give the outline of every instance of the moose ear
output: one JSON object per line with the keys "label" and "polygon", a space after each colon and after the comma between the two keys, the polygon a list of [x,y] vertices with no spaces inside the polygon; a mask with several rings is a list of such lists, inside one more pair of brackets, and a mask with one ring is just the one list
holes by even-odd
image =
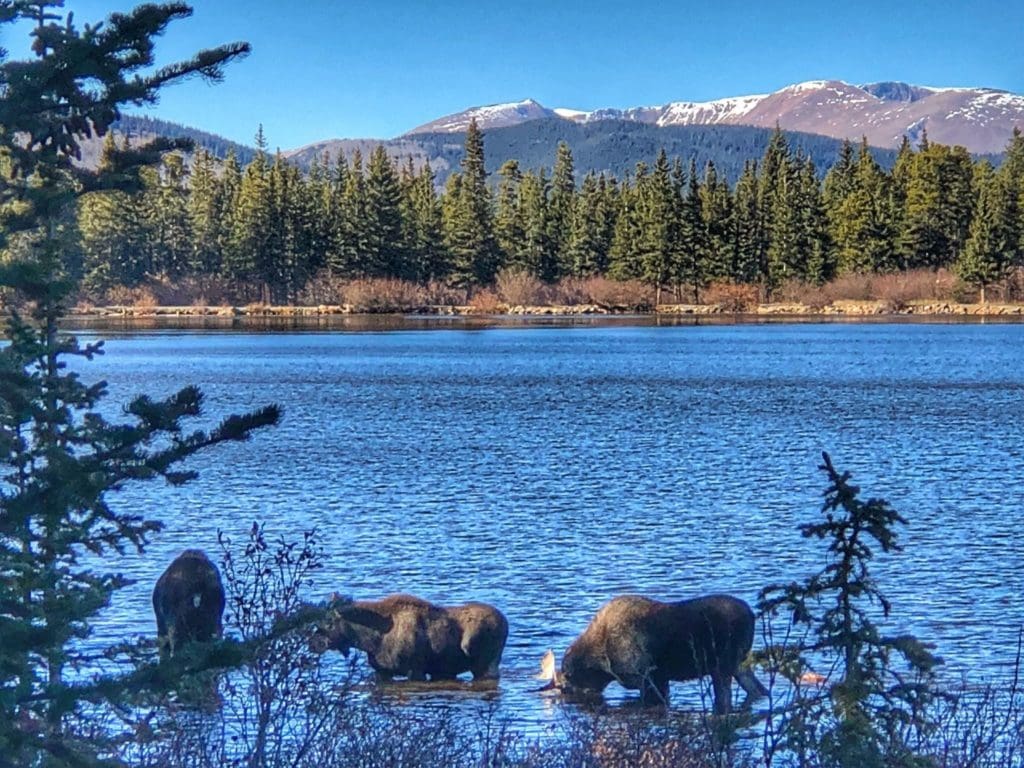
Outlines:
{"label": "moose ear", "polygon": [[557,673],[556,668],[556,660],[553,651],[549,649],[542,658],[541,665],[539,673],[535,675],[535,679],[554,681]]}

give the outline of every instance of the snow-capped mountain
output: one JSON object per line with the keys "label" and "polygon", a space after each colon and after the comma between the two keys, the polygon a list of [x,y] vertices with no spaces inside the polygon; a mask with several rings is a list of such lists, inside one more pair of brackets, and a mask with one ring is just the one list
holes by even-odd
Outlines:
{"label": "snow-capped mountain", "polygon": [[429,122],[412,130],[409,134],[440,132],[451,133],[460,133],[467,129],[472,119],[476,119],[479,127],[498,128],[519,124],[527,121],[558,116],[555,110],[548,109],[531,99],[516,102],[476,107]]}
{"label": "snow-capped mountain", "polygon": [[960,144],[977,153],[994,153],[1003,151],[1014,127],[1024,127],[1024,96],[988,88],[936,88],[897,82],[886,82],[855,85],[836,80],[814,80],[788,86],[773,93],[727,98],[704,102],[674,102],[660,106],[585,111],[565,108],[549,109],[533,100],[475,108],[436,120],[414,129],[410,134],[437,132],[463,132],[474,117],[482,129],[511,126],[539,118],[559,118],[583,124],[603,120],[626,120],[663,126],[728,124],[772,127],[777,124],[786,129],[859,140],[863,135],[872,146],[897,147],[905,134],[915,141],[925,129],[932,140],[947,144]]}

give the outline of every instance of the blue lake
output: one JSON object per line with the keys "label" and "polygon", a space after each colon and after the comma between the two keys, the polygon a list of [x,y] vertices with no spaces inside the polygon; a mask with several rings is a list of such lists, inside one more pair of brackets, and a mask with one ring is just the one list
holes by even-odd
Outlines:
{"label": "blue lake", "polygon": [[[327,556],[311,599],[336,591],[365,599],[405,590],[445,604],[480,599],[500,606],[511,624],[498,705],[513,719],[537,723],[554,716],[552,702],[530,692],[541,654],[551,646],[560,654],[605,600],[628,591],[673,600],[721,590],[754,602],[762,585],[804,577],[825,561],[821,545],[801,539],[796,526],[818,517],[825,480],[818,467],[823,449],[870,495],[886,497],[910,522],[900,535],[906,552],[877,560],[875,573],[895,606],[886,628],[911,631],[936,644],[949,676],[981,682],[1009,675],[1024,614],[1024,552],[1020,532],[1024,494],[1024,325],[779,324],[670,327],[549,327],[359,333],[105,332],[108,354],[82,368],[87,379],[106,378],[118,403],[140,392],[163,396],[190,382],[205,390],[210,418],[276,401],[284,407],[283,423],[245,444],[222,446],[205,455],[199,480],[177,490],[153,483],[125,490],[115,501],[167,524],[143,556],[127,555],[119,568],[140,582],[119,596],[96,630],[104,640],[154,632],[149,596],[154,580],[181,548],[200,547],[215,555],[218,529],[240,541],[255,519],[266,523],[269,534],[296,538],[302,529],[317,527]],[[682,703],[696,696],[696,685],[677,684],[673,695]]]}

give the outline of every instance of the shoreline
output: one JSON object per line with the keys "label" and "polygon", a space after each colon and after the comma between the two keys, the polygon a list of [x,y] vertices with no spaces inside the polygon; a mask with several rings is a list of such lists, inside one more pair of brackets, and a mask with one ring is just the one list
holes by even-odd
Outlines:
{"label": "shoreline", "polygon": [[662,304],[653,309],[610,307],[593,304],[565,305],[498,305],[487,310],[470,305],[436,305],[370,308],[339,305],[298,306],[294,305],[184,306],[126,306],[76,307],[68,314],[69,318],[84,321],[96,319],[218,318],[231,319],[254,318],[311,318],[377,315],[383,316],[466,317],[515,317],[633,316],[654,318],[692,316],[744,317],[857,318],[885,318],[1008,317],[1024,317],[1024,304],[970,304],[929,300],[909,302],[901,306],[893,306],[890,302],[842,300],[820,307],[797,303],[769,303],[741,309],[728,309],[718,304]]}

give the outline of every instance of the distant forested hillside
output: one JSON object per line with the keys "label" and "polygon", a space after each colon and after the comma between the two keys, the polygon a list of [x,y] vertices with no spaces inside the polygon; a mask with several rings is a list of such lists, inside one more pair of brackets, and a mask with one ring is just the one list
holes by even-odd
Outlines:
{"label": "distant forested hillside", "polygon": [[[580,124],[560,119],[540,119],[514,126],[483,131],[490,184],[497,183],[494,174],[507,160],[516,160],[524,171],[553,167],[559,142],[565,142],[573,152],[578,180],[591,171],[621,178],[634,172],[639,161],[651,166],[663,148],[669,157],[678,157],[688,164],[692,158],[701,169],[710,161],[731,185],[739,179],[746,161],[763,157],[773,132],[765,128],[729,125],[664,127],[624,120],[609,120]],[[417,170],[429,161],[440,189],[452,173],[460,168],[466,134],[438,132],[390,139],[334,139],[283,152],[284,157],[306,171],[326,154],[333,163],[341,153],[350,162],[357,150],[366,158],[381,144],[390,157],[404,164],[411,157]],[[216,158],[224,159],[232,149],[243,166],[255,158],[256,149],[201,130],[155,118],[127,115],[120,120],[116,130],[140,137],[162,136],[190,138]],[[810,158],[820,178],[836,163],[842,141],[822,135],[784,131],[790,147]],[[897,156],[895,149],[871,148],[872,155],[881,167],[891,169]],[[997,166],[1002,156],[980,156]],[[94,158],[98,159],[98,141]]]}
{"label": "distant forested hillside", "polygon": [[[523,169],[551,168],[554,163],[558,144],[563,141],[572,149],[578,179],[590,171],[607,173],[618,178],[633,172],[638,161],[652,166],[662,148],[671,157],[678,157],[688,164],[692,158],[701,169],[710,161],[731,184],[739,180],[745,161],[761,158],[769,145],[773,130],[744,126],[674,126],[664,127],[627,121],[603,121],[585,124],[578,124],[559,119],[545,119],[483,132],[488,172],[495,172],[507,160],[515,158]],[[820,135],[784,132],[791,149],[809,156],[822,176],[837,160],[842,141]],[[415,137],[429,156],[443,158],[448,167],[458,169],[465,134],[440,134],[420,134]],[[897,154],[895,150],[872,148],[872,154],[881,167],[888,169],[894,164]]]}
{"label": "distant forested hillside", "polygon": [[244,165],[252,161],[256,152],[254,148],[234,142],[218,135],[172,122],[145,116],[125,115],[113,126],[117,132],[135,137],[147,137],[157,136],[173,138],[188,138],[195,142],[196,146],[205,149],[216,158],[224,159],[231,150],[235,152],[237,159]]}
{"label": "distant forested hillside", "polygon": [[[579,124],[560,119],[540,119],[513,126],[483,131],[488,174],[494,174],[507,160],[517,160],[521,168],[534,170],[553,166],[559,142],[566,142],[575,157],[578,180],[591,171],[621,178],[634,171],[638,161],[652,165],[663,148],[670,157],[678,157],[688,164],[692,158],[700,169],[711,161],[731,184],[737,182],[746,161],[762,157],[773,133],[768,129],[744,126],[677,126],[665,127],[622,120],[611,120]],[[330,140],[285,153],[290,160],[307,170],[315,157],[322,158],[325,152],[333,160],[342,152],[350,162],[357,149],[366,158],[377,144],[382,144],[390,156],[403,162],[411,156],[417,169],[428,159],[442,187],[450,174],[460,168],[466,134],[437,132],[379,141],[363,139]],[[810,157],[819,175],[823,175],[836,161],[842,141],[814,134],[785,132],[789,145]],[[893,150],[872,148],[872,154],[883,168],[891,168],[897,155]]]}

